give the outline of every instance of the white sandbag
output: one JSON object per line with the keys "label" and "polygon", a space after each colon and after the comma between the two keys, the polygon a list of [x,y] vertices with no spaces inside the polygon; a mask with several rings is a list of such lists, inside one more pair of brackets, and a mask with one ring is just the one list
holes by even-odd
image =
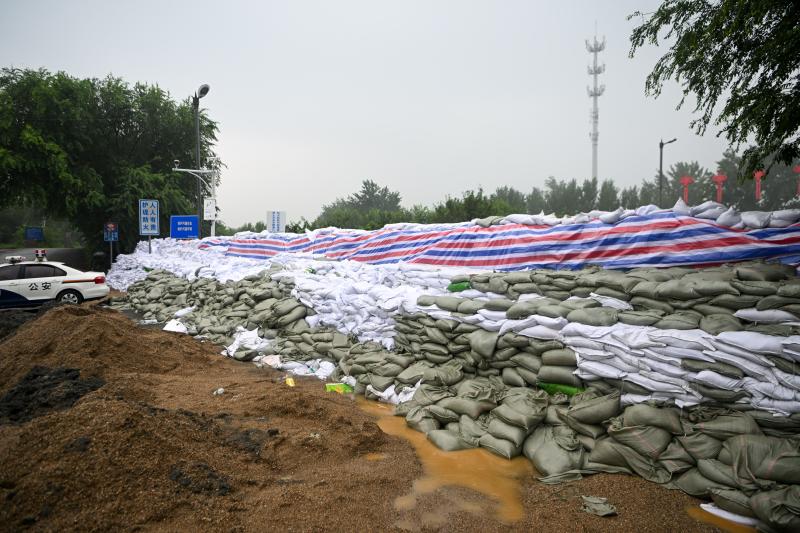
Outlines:
{"label": "white sandbag", "polygon": [[773,211],[771,215],[771,220],[778,220],[787,221],[791,223],[794,223],[800,220],[800,209],[787,209],[783,210]]}
{"label": "white sandbag", "polygon": [[716,338],[726,343],[750,351],[765,354],[781,355],[783,350],[782,345],[785,338],[747,331],[740,331],[736,332],[722,332]]}
{"label": "white sandbag", "polygon": [[730,207],[729,209],[718,216],[716,220],[716,223],[722,226],[731,227],[741,223],[741,216],[738,212],[734,207]]}
{"label": "white sandbag", "polygon": [[690,216],[691,214],[691,210],[689,206],[684,202],[682,198],[679,198],[671,210],[677,215]]}
{"label": "white sandbag", "polygon": [[771,218],[771,213],[759,211],[748,211],[741,213],[742,223],[747,227],[753,229],[760,229],[768,226]]}
{"label": "white sandbag", "polygon": [[756,323],[772,324],[779,323],[798,323],[798,319],[794,314],[778,309],[759,310],[755,308],[748,308],[735,311],[734,316],[741,319]]}

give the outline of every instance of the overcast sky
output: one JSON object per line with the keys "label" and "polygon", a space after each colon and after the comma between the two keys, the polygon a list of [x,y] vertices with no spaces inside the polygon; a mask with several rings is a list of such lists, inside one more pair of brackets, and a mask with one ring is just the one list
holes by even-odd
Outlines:
{"label": "overcast sky", "polygon": [[690,129],[691,107],[675,111],[680,95],[677,85],[670,86],[657,101],[644,95],[645,78],[662,51],[651,47],[629,60],[630,12],[653,10],[659,1],[493,1],[447,0],[226,1],[68,1],[4,0],[0,9],[0,66],[46,68],[81,77],[103,77],[110,73],[128,80],[157,84],[179,100],[193,93],[202,82],[212,87],[201,103],[220,128],[217,150],[227,167],[219,193],[222,220],[234,226],[264,218],[266,209],[286,210],[290,220],[315,217],[323,204],[354,192],[367,177],[401,192],[404,205],[427,204],[482,186],[487,192],[506,184],[527,192],[550,176],[584,179],[592,175],[587,66],[590,60],[583,41],[595,32],[608,39],[603,53],[605,94],[600,99],[599,178],[612,178],[621,186],[637,184],[657,171],[659,138],[679,140],[665,149],[665,167],[678,160],[696,160],[713,170],[727,143],[710,133],[698,138]]}

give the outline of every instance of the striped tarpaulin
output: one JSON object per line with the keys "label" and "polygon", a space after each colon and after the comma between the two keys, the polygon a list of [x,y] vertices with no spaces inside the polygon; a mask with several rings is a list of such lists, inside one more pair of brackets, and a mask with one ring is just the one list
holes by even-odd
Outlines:
{"label": "striped tarpaulin", "polygon": [[374,264],[403,262],[443,266],[509,270],[536,268],[557,268],[576,269],[592,264],[613,268],[627,268],[651,266],[708,265],[757,259],[791,258],[792,263],[800,253],[800,224],[784,228],[771,228],[749,231],[735,230],[717,225],[712,221],[666,213],[644,216],[631,216],[615,224],[606,224],[598,221],[582,224],[543,226],[508,224],[487,227],[458,225],[423,226],[413,229],[385,228],[377,231],[341,230],[320,233],[312,239],[309,235],[269,234],[257,238],[205,239],[200,247],[222,247],[231,256],[266,259],[281,253],[301,253],[320,254],[335,260],[352,260]]}

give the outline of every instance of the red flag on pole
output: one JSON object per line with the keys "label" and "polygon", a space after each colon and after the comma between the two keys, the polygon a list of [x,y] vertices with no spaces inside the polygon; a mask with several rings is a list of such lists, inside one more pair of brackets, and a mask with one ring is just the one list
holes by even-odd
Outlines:
{"label": "red flag on pole", "polygon": [[680,178],[680,181],[683,186],[683,198],[684,202],[688,205],[688,186],[694,182],[694,179],[690,176],[684,176]]}
{"label": "red flag on pole", "polygon": [[719,174],[712,177],[712,179],[716,186],[716,200],[718,203],[722,203],[722,188],[724,183],[727,179],[727,176],[723,174]]}
{"label": "red flag on pole", "polygon": [[765,174],[764,170],[759,170],[754,172],[754,178],[756,183],[755,186],[755,193],[756,201],[760,203],[761,197],[761,180]]}

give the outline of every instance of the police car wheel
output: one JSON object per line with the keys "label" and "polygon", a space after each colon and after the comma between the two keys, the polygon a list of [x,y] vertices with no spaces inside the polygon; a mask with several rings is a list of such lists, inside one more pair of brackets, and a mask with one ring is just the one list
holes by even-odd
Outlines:
{"label": "police car wheel", "polygon": [[57,300],[59,303],[70,304],[80,304],[83,299],[81,295],[76,291],[72,290],[64,291],[58,295]]}

